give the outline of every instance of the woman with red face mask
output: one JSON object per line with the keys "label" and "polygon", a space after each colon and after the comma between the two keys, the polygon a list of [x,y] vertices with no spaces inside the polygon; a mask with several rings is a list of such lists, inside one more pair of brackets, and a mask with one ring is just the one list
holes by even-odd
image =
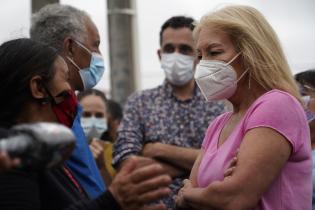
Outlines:
{"label": "woman with red face mask", "polygon": [[[139,209],[146,208],[145,204],[166,195],[170,190],[165,187],[158,188],[157,186],[167,186],[171,178],[162,174],[160,166],[149,166],[138,169],[134,158],[119,173],[108,188],[109,190],[94,200],[90,200],[86,193],[69,168],[64,165],[45,170],[33,170],[16,168],[0,173],[0,210],[26,209],[39,210],[88,209],[92,210],[107,209]],[[68,82],[68,68],[63,59],[58,55],[56,50],[28,39],[18,39],[3,43],[0,47],[0,97],[4,99],[0,105],[0,128],[8,129],[17,124],[24,123],[47,122],[59,122],[71,128],[76,113],[77,103],[76,98]],[[149,206],[149,209],[164,209],[163,205]]]}

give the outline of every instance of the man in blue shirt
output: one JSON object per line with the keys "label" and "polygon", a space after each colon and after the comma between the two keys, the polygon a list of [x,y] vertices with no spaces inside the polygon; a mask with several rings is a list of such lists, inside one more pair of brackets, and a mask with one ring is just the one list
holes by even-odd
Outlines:
{"label": "man in blue shirt", "polygon": [[[96,85],[102,76],[104,71],[104,64],[99,50],[100,38],[97,28],[87,13],[83,11],[67,5],[51,4],[44,7],[33,15],[30,33],[32,39],[49,45],[59,50],[60,54],[68,64],[69,72],[69,82],[73,90],[84,90],[89,89]],[[76,136],[77,142],[75,149],[69,160],[66,161],[66,165],[70,168],[75,177],[83,187],[90,198],[95,198],[105,191],[105,186],[89,147],[80,122],[81,111],[81,107],[78,106],[76,116],[72,126],[72,130]]]}

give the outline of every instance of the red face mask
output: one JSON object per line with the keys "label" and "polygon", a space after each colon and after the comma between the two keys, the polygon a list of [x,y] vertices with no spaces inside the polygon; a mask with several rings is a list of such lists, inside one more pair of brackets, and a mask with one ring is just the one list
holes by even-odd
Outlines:
{"label": "red face mask", "polygon": [[65,99],[61,102],[57,103],[56,104],[55,99],[52,104],[52,109],[56,116],[59,122],[68,127],[71,128],[72,126],[77,113],[77,107],[78,103],[77,99],[73,90],[68,90],[70,91],[63,91],[60,95],[59,93],[57,97],[59,97],[61,96]]}
{"label": "red face mask", "polygon": [[[45,85],[43,85],[49,97],[48,101],[51,101],[51,106],[54,113],[59,122],[64,125],[70,128],[72,127],[75,118],[77,113],[77,107],[78,103],[77,99],[73,90],[62,91],[61,93],[55,96],[53,96]],[[56,98],[62,98],[62,102],[56,102]]]}

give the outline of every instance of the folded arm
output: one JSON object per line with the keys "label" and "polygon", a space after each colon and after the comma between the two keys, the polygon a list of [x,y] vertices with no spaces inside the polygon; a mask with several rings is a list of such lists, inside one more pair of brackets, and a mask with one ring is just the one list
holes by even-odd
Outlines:
{"label": "folded arm", "polygon": [[289,157],[292,149],[290,143],[280,134],[274,130],[269,128],[255,128],[247,132],[242,142],[238,156],[237,164],[233,172],[233,175],[222,181],[217,181],[212,183],[206,188],[187,187],[183,192],[183,200],[191,206],[200,209],[215,209],[236,210],[251,209],[255,207],[263,194],[270,186],[279,174]]}
{"label": "folded arm", "polygon": [[149,143],[145,145],[143,150],[142,152],[143,156],[160,160],[173,165],[187,172],[191,171],[193,165],[199,153],[199,149],[186,148],[178,146],[168,144],[158,143],[160,142],[156,143]]}

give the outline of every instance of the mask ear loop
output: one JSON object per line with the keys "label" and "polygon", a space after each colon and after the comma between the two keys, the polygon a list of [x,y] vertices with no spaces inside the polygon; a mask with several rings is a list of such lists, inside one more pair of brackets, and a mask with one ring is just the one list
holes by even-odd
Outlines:
{"label": "mask ear loop", "polygon": [[68,56],[65,57],[71,62],[74,67],[75,65],[75,69],[76,67],[79,72],[81,70],[79,66],[72,60],[74,59],[72,59]]}
{"label": "mask ear loop", "polygon": [[240,52],[236,54],[226,65],[229,65],[242,53]]}
{"label": "mask ear loop", "polygon": [[92,54],[92,52],[86,47],[81,43],[75,40],[74,39],[75,43],[76,43],[82,48],[87,51],[91,56]]}
{"label": "mask ear loop", "polygon": [[[87,52],[90,54],[92,60],[92,52],[81,43],[78,41],[74,40],[74,42]],[[76,67],[79,72],[81,69],[74,61],[73,59],[68,56],[65,57]]]}
{"label": "mask ear loop", "polygon": [[47,102],[47,103],[51,101],[55,104],[57,104],[54,98],[48,89],[46,85],[42,82],[41,83],[42,85],[48,95],[48,98],[44,100],[48,101]]}

